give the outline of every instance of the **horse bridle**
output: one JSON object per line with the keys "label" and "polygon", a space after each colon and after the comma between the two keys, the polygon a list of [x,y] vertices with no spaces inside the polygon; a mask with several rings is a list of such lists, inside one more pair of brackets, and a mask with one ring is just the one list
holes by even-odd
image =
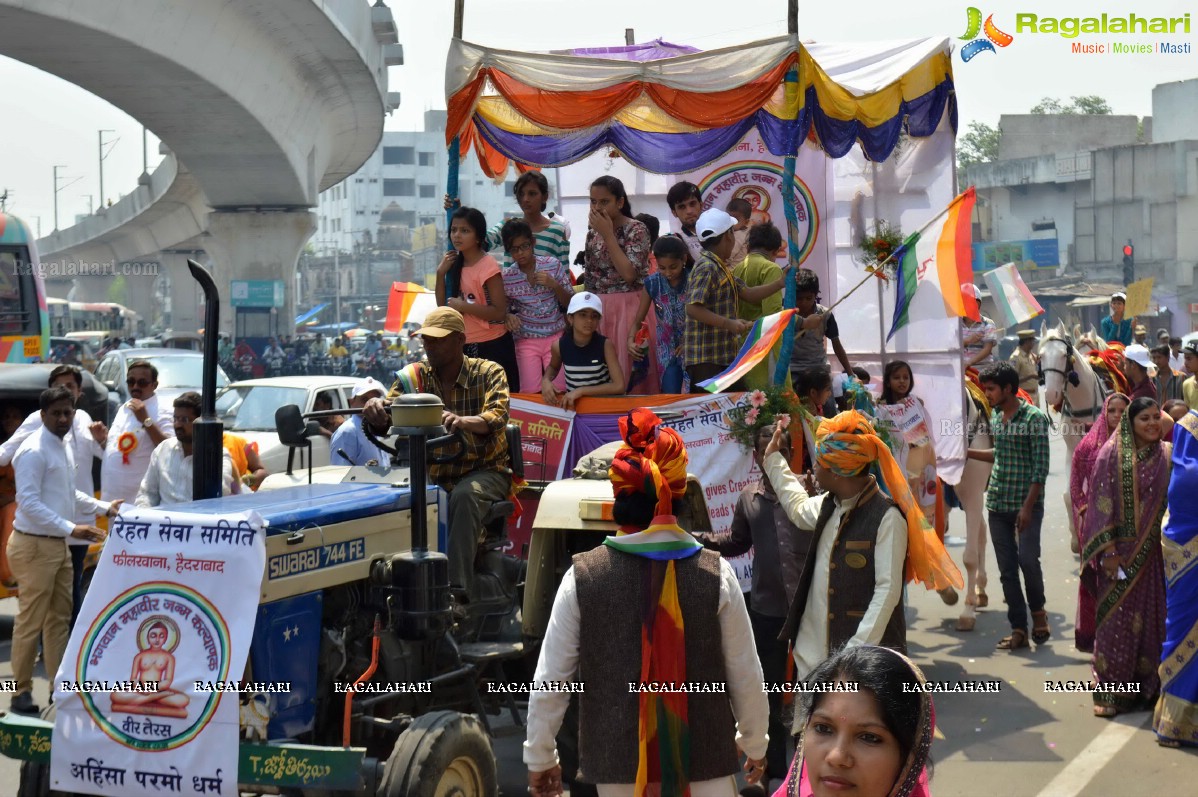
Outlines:
{"label": "horse bridle", "polygon": [[[1080,376],[1076,370],[1075,363],[1076,353],[1071,339],[1067,337],[1053,337],[1044,342],[1055,340],[1063,343],[1066,348],[1066,354],[1065,367],[1067,371],[1054,368],[1044,368],[1041,363],[1037,362],[1038,379],[1041,386],[1045,385],[1045,373],[1059,373],[1066,382],[1074,387],[1080,386]],[[1070,405],[1067,391],[1062,389],[1062,398],[1061,413],[1067,417],[1080,419],[1091,418],[1096,418],[1101,410],[1104,399],[1103,390],[1100,381],[1095,374],[1095,381],[1098,403],[1082,411],[1075,411]]]}

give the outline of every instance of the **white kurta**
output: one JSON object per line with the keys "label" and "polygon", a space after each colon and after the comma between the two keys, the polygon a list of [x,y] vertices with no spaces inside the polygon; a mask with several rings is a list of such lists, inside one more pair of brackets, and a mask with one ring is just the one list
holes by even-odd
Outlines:
{"label": "white kurta", "polygon": [[[94,439],[89,428],[93,420],[85,410],[76,409],[72,427],[63,440],[72,449],[74,460],[74,482],[76,489],[90,496],[94,495],[95,490],[92,472],[92,462],[95,457],[103,457],[104,450]],[[0,467],[10,464],[17,451],[25,439],[43,428],[40,411],[35,411],[28,416],[17,430],[0,448]],[[96,517],[85,511],[76,515],[75,523],[95,524]],[[68,536],[68,544],[88,546],[91,542]]]}
{"label": "white kurta", "polygon": [[[749,618],[736,574],[726,560],[720,559],[721,582],[717,609],[729,698],[737,724],[736,745],[751,759],[765,758],[768,741],[767,732],[769,709]],[[534,683],[570,683],[576,679],[579,656],[580,615],[574,571],[572,566],[565,574],[555,599],[534,677]],[[530,694],[523,758],[530,771],[544,771],[558,764],[555,739],[568,706],[570,695],[565,692],[540,691]],[[736,794],[735,780],[730,776],[690,784],[692,797],[726,797]],[[599,797],[614,797],[633,794],[634,784],[598,784]],[[691,729],[702,734],[706,729]]]}
{"label": "white kurta", "polygon": [[[177,438],[169,438],[154,449],[149,466],[136,495],[135,505],[139,507],[154,507],[193,501],[194,456],[184,454],[182,445]],[[222,448],[222,495],[233,495],[234,469],[229,451]]]}
{"label": "white kurta", "polygon": [[[105,500],[123,499],[132,504],[149,465],[154,446],[148,431],[129,409],[127,402],[118,409],[107,438],[101,471],[101,497]],[[148,417],[154,419],[161,433],[169,437],[173,435],[173,406],[160,407],[158,396],[154,395],[145,402]],[[119,439],[124,432],[134,435],[137,445],[128,455],[128,463],[124,463],[124,456],[119,449]]]}
{"label": "white kurta", "polygon": [[[765,459],[765,470],[788,517],[801,530],[814,532],[824,501],[834,501],[836,505],[818,542],[812,580],[793,653],[799,678],[804,679],[829,655],[827,618],[831,555],[841,523],[865,491],[842,502],[829,493],[818,496],[809,496],[780,453],[774,453]],[[849,647],[867,644],[879,644],[891,615],[901,600],[907,541],[906,522],[897,507],[891,507],[885,514],[878,530],[874,552],[874,569],[875,587],[867,609],[854,636],[845,644]]]}

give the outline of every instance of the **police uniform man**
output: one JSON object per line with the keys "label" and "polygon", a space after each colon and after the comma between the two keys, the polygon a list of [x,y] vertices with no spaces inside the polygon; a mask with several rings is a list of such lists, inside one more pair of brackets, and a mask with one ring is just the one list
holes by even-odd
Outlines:
{"label": "police uniform man", "polygon": [[1019,375],[1019,385],[1031,398],[1032,406],[1038,406],[1038,389],[1039,385],[1038,356],[1034,351],[1036,341],[1035,332],[1031,330],[1021,330],[1017,332],[1019,340],[1018,346],[1009,359]]}

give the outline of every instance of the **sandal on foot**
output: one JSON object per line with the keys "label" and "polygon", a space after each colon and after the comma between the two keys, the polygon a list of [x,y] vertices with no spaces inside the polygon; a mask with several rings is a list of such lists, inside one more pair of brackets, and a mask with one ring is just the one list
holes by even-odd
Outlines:
{"label": "sandal on foot", "polygon": [[1119,713],[1117,708],[1115,706],[1103,705],[1095,705],[1093,709],[1094,716],[1098,718],[1113,718]]}
{"label": "sandal on foot", "polygon": [[959,596],[957,592],[952,586],[949,586],[937,591],[945,605],[950,606],[956,605],[959,599]]}
{"label": "sandal on foot", "polygon": [[1048,624],[1048,616],[1045,610],[1031,612],[1033,622],[1033,626],[1031,636],[1032,640],[1038,645],[1045,643],[1051,636],[1051,631]]}
{"label": "sandal on foot", "polygon": [[976,617],[962,616],[957,619],[956,626],[956,630],[960,632],[968,632],[973,631],[976,623]]}
{"label": "sandal on foot", "polygon": [[1174,749],[1181,747],[1181,743],[1179,740],[1171,739],[1165,739],[1158,737],[1157,742],[1158,746]]}
{"label": "sandal on foot", "polygon": [[1010,635],[1000,640],[996,645],[996,649],[1012,651],[1029,647],[1027,632],[1022,629],[1014,629]]}
{"label": "sandal on foot", "polygon": [[988,597],[986,593],[983,589],[978,589],[977,592],[976,604],[977,608],[984,608],[988,607]]}

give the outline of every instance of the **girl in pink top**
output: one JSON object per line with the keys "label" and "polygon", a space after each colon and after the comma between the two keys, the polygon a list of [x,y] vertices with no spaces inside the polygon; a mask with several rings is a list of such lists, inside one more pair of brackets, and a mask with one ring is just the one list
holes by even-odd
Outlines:
{"label": "girl in pink top", "polygon": [[437,269],[435,293],[438,305],[447,306],[460,312],[464,318],[466,338],[465,355],[494,361],[504,367],[510,387],[520,384],[513,337],[505,325],[508,307],[500,266],[483,248],[486,237],[486,219],[478,209],[460,207],[451,216],[450,238],[453,249],[446,253]]}

